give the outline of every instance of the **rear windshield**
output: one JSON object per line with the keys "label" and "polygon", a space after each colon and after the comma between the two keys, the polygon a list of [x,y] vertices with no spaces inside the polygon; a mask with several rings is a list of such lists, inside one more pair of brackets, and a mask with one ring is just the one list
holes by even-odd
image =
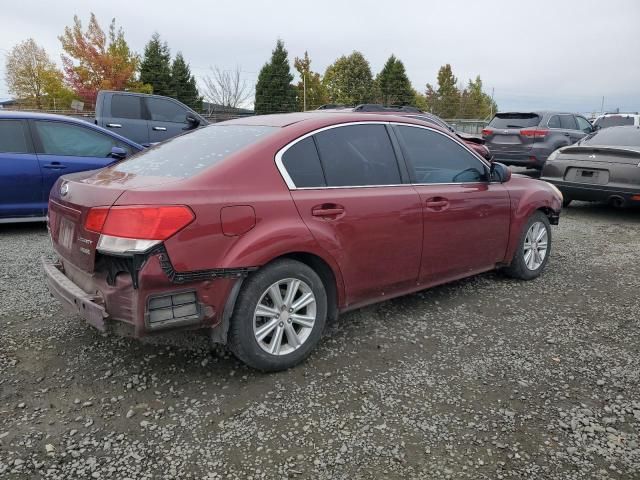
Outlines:
{"label": "rear windshield", "polygon": [[493,127],[498,129],[519,128],[533,127],[538,125],[540,121],[540,116],[533,113],[499,113],[493,118],[489,124],[489,127]]}
{"label": "rear windshield", "polygon": [[147,176],[190,177],[211,166],[221,161],[230,155],[255,142],[277,129],[277,127],[236,125],[211,125],[174,138],[144,151],[137,155],[114,166],[114,170],[121,172]]}
{"label": "rear windshield", "polygon": [[640,129],[637,127],[621,127],[617,128],[609,128],[601,130],[598,130],[584,138],[580,144],[584,145],[615,146],[625,146],[640,147]]}
{"label": "rear windshield", "polygon": [[602,128],[617,126],[632,125],[634,124],[634,117],[617,115],[615,116],[611,116],[598,118],[594,123],[595,126]]}

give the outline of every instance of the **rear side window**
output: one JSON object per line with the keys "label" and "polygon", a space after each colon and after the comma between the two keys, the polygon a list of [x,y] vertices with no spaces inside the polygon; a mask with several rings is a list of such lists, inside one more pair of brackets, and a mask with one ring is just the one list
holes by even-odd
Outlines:
{"label": "rear side window", "polygon": [[572,115],[560,115],[560,120],[561,128],[563,129],[578,130],[577,125],[575,119]]}
{"label": "rear side window", "polygon": [[400,137],[413,174],[413,182],[420,184],[453,183],[466,183],[486,180],[486,172],[482,163],[473,155],[452,139],[443,134],[422,128],[398,126],[397,131]]}
{"label": "rear side window", "polygon": [[401,183],[400,175],[394,151],[385,126],[381,124],[370,124],[366,125],[355,125],[333,128],[319,133],[315,136],[320,157],[328,186],[358,186],[395,185]]}
{"label": "rear side window", "polygon": [[539,115],[532,113],[499,113],[493,118],[489,124],[489,127],[500,129],[518,128],[516,129],[538,126],[540,119]]}
{"label": "rear side window", "polygon": [[152,121],[159,121],[177,123],[185,123],[186,121],[187,110],[178,104],[166,99],[150,97],[146,98],[147,106]]}
{"label": "rear side window", "polygon": [[139,119],[143,119],[141,103],[141,98],[133,95],[123,95],[113,94],[111,102],[111,115],[116,118]]}
{"label": "rear side window", "polygon": [[612,116],[598,118],[595,122],[595,125],[601,128],[605,128],[615,126],[634,125],[634,118],[630,116],[625,116],[618,115]]}
{"label": "rear side window", "polygon": [[324,187],[326,184],[320,161],[314,141],[312,137],[308,137],[293,145],[283,154],[282,161],[284,166],[296,187],[300,188],[307,187]]}
{"label": "rear side window", "polygon": [[0,153],[29,153],[30,150],[26,135],[24,122],[17,120],[0,120]]}
{"label": "rear side window", "polygon": [[548,122],[548,127],[551,128],[561,128],[559,116],[555,115],[551,116]]}
{"label": "rear side window", "polygon": [[129,159],[119,163],[113,167],[116,171],[140,175],[185,178],[190,177],[223,160],[230,155],[260,140],[279,128],[275,127],[236,125],[211,125],[174,138],[170,140],[159,144]]}
{"label": "rear side window", "polygon": [[583,132],[588,133],[592,131],[593,129],[592,125],[585,119],[582,117],[576,116],[575,119],[578,125],[578,129],[582,130]]}

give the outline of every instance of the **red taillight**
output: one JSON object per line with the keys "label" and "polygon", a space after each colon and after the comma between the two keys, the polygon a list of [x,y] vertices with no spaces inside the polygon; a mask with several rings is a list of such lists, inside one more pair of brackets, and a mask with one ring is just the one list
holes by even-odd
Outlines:
{"label": "red taillight", "polygon": [[520,130],[520,135],[529,138],[543,138],[549,133],[549,129],[540,129],[534,128],[532,129],[524,129]]}
{"label": "red taillight", "polygon": [[176,233],[194,220],[195,216],[188,206],[117,206],[109,208],[100,207],[91,209],[88,214],[85,223],[85,228],[103,234],[117,237],[147,240],[165,240]]}
{"label": "red taillight", "polygon": [[493,134],[493,130],[486,128],[482,130],[482,136],[488,136],[492,134]]}
{"label": "red taillight", "polygon": [[109,211],[109,207],[98,207],[90,209],[85,220],[85,229],[91,231],[99,233],[101,231]]}

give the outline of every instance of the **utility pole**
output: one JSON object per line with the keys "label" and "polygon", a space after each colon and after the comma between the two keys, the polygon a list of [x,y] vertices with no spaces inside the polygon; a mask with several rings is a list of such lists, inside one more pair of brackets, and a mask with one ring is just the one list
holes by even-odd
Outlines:
{"label": "utility pole", "polygon": [[307,109],[306,96],[306,71],[304,71],[303,74],[303,111],[306,111]]}
{"label": "utility pole", "polygon": [[491,101],[490,110],[490,119],[493,118],[493,113],[494,95],[494,87],[492,87]]}
{"label": "utility pole", "polygon": [[604,112],[604,98],[606,97],[602,96],[601,110],[601,114],[605,113]]}

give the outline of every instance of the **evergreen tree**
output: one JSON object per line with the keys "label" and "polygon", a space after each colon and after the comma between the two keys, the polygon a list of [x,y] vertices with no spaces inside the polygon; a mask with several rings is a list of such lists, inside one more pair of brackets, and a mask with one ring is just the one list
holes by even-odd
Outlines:
{"label": "evergreen tree", "polygon": [[415,93],[407,76],[403,63],[392,54],[385,64],[382,70],[377,76],[375,81],[376,85],[377,100],[385,105],[409,105],[414,103],[415,99]]}
{"label": "evergreen tree", "polygon": [[428,107],[431,112],[443,118],[448,119],[455,118],[459,112],[460,100],[460,92],[457,86],[457,79],[453,74],[450,64],[446,64],[439,69],[437,81],[438,81],[438,89],[434,89],[432,85],[427,84],[426,94]]}
{"label": "evergreen tree", "polygon": [[170,51],[166,42],[161,42],[160,36],[156,31],[146,45],[142,62],[140,66],[140,81],[144,84],[150,84],[153,89],[153,93],[158,95],[173,96],[171,76],[171,58]]}
{"label": "evergreen tree", "polygon": [[263,66],[259,74],[255,90],[255,103],[254,108],[256,114],[262,114],[286,112],[291,112],[296,110],[296,88],[292,85],[293,75],[291,74],[287,51],[284,47],[282,40],[278,40],[270,61]]}
{"label": "evergreen tree", "polygon": [[195,110],[199,112],[202,108],[202,98],[198,91],[195,77],[191,74],[189,65],[185,61],[181,52],[177,52],[171,68],[171,87],[172,97],[176,99]]}
{"label": "evergreen tree", "polygon": [[374,83],[369,63],[360,52],[355,51],[348,56],[342,56],[326,69],[323,82],[327,89],[329,96],[331,102],[349,105],[355,105],[369,102],[374,96]]}
{"label": "evergreen tree", "polygon": [[304,56],[302,59],[297,57],[294,60],[294,66],[301,78],[297,86],[297,106],[299,111],[304,111],[306,105],[306,110],[313,110],[324,104],[328,103],[328,99],[326,89],[322,83],[321,75],[310,70],[311,61],[306,50]]}

